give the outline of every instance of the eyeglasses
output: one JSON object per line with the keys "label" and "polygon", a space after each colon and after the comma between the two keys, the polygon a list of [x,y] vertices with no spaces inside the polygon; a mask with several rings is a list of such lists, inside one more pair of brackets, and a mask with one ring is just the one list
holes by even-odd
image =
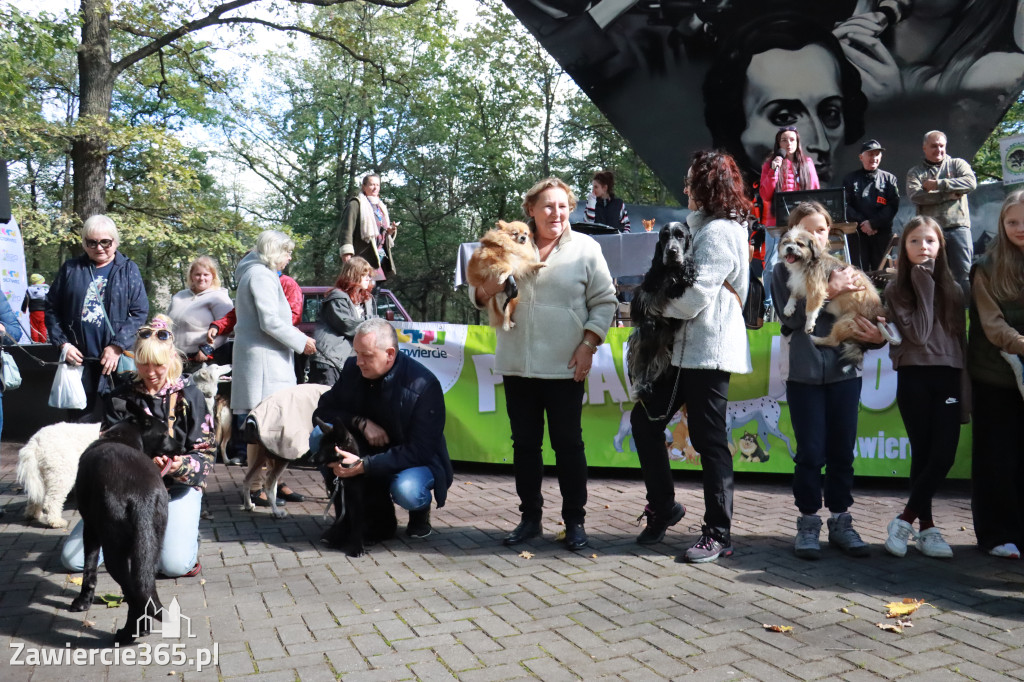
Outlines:
{"label": "eyeglasses", "polygon": [[83,240],[83,244],[88,248],[96,249],[97,248],[109,249],[113,244],[115,240],[107,238],[107,239],[96,240],[92,239],[87,239]]}
{"label": "eyeglasses", "polygon": [[173,334],[168,330],[162,329],[158,330],[154,330],[150,328],[140,328],[137,333],[138,338],[143,339],[147,339],[154,335],[161,341],[167,341],[173,338]]}

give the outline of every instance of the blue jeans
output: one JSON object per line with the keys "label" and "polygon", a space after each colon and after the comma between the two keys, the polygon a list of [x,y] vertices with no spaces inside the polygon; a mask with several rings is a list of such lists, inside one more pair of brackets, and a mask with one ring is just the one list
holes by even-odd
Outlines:
{"label": "blue jeans", "polygon": [[[201,506],[202,492],[184,484],[176,483],[169,488],[170,500],[168,508],[168,519],[157,571],[169,577],[179,577],[190,571],[196,563],[198,555],[199,539],[198,530]],[[73,572],[81,572],[84,567],[83,521],[79,521],[74,528],[62,547],[61,556],[62,563],[67,570]],[[98,565],[102,565],[104,560],[101,550]]]}
{"label": "blue jeans", "polygon": [[787,382],[787,397],[794,434],[797,442],[793,486],[795,503],[802,514],[815,514],[821,509],[823,493],[825,506],[833,513],[843,513],[853,504],[852,489],[854,474],[853,464],[858,412],[862,380],[858,377],[833,383],[821,385]]}
{"label": "blue jeans", "polygon": [[391,482],[390,491],[393,501],[407,511],[419,511],[430,507],[434,485],[434,478],[429,467],[425,466],[420,466],[404,470],[394,475]]}

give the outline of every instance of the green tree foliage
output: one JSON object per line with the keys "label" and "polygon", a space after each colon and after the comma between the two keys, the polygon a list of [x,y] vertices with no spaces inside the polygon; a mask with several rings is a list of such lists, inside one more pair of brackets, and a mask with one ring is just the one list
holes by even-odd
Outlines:
{"label": "green tree foliage", "polygon": [[[418,318],[470,323],[481,319],[462,291],[453,291],[455,261],[458,244],[476,239],[497,220],[521,218],[520,197],[541,176],[558,173],[585,194],[592,171],[610,166],[619,174],[619,195],[636,202],[668,196],[628,147],[499,0],[480,0],[477,21],[459,26],[456,13],[444,5],[385,0],[239,0],[221,5],[198,0],[80,0],[80,12],[26,14],[0,3],[0,81],[11,84],[0,95],[0,156],[11,160],[16,215],[24,230],[30,268],[51,275],[74,248],[81,219],[99,210],[112,216],[122,231],[122,250],[139,262],[152,294],[161,285],[171,292],[184,286],[184,266],[198,254],[211,254],[222,263],[224,281],[261,228],[290,230],[300,246],[290,272],[304,284],[332,284],[338,272],[337,228],[343,209],[367,171],[383,175],[382,193],[400,227],[395,253],[399,274],[387,282]],[[280,30],[293,41],[264,60],[267,82],[250,81],[249,64],[214,59],[215,51],[256,42],[256,26]],[[240,180],[226,181],[225,164],[244,169]]]}
{"label": "green tree foliage", "polygon": [[292,266],[292,273],[305,283],[332,284],[338,269],[337,229],[341,213],[367,171],[383,175],[382,195],[400,226],[395,254],[399,274],[387,282],[419,319],[477,320],[463,292],[453,292],[455,259],[459,243],[476,239],[498,219],[520,218],[519,197],[546,164],[545,118],[553,120],[541,84],[554,78],[550,62],[500,2],[481,6],[480,20],[461,35],[455,32],[456,16],[442,7],[415,5],[400,12],[364,5],[331,8],[312,15],[311,23],[345,36],[345,42],[362,60],[330,43],[316,43],[308,59],[297,60],[284,53],[270,58],[278,84],[227,135],[238,158],[276,190],[258,210],[263,218],[288,226],[305,241]]}
{"label": "green tree foliage", "polygon": [[567,178],[571,178],[582,191],[588,192],[594,171],[606,169],[615,172],[615,194],[630,203],[653,205],[677,205],[676,200],[668,189],[641,160],[629,144],[582,91],[575,89],[566,99],[567,114],[561,125],[561,135],[559,142],[563,157],[560,161]]}
{"label": "green tree foliage", "polygon": [[1024,95],[1011,106],[1002,120],[982,145],[972,161],[972,167],[980,180],[1002,180],[1002,164],[999,145],[999,140],[1005,137],[1024,133]]}

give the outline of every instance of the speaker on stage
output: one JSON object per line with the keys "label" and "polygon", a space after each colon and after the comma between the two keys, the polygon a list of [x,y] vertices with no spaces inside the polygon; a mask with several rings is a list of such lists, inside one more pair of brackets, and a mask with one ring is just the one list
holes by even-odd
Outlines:
{"label": "speaker on stage", "polygon": [[10,202],[8,173],[6,160],[0,159],[0,223],[7,223],[11,218],[11,207]]}

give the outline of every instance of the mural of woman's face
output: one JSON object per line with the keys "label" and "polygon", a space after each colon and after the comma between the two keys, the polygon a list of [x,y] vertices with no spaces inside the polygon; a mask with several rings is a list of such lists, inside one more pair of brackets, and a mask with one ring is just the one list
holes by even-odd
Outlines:
{"label": "mural of woman's face", "polygon": [[747,84],[743,100],[747,126],[740,138],[749,159],[762,160],[770,151],[779,127],[793,126],[798,129],[804,152],[814,161],[819,178],[824,185],[832,177],[834,156],[843,143],[845,127],[839,65],[829,51],[820,45],[812,44],[798,50],[773,49],[754,55],[747,70]]}

